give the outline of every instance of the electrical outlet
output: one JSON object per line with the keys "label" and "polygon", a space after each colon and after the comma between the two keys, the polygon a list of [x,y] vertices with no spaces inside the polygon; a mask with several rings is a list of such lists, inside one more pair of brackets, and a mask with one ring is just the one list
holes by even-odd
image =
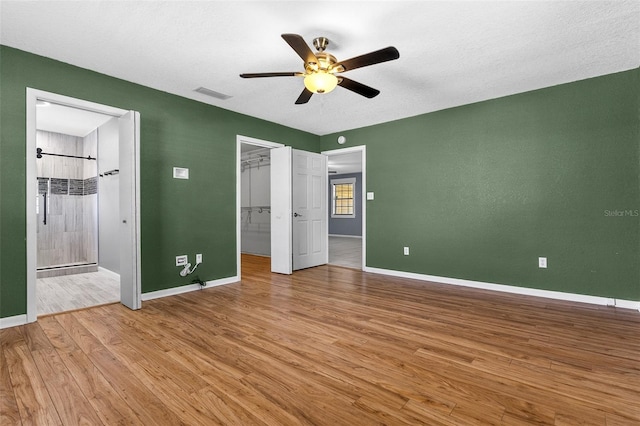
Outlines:
{"label": "electrical outlet", "polygon": [[539,257],[538,260],[539,268],[547,268],[547,258],[545,257]]}
{"label": "electrical outlet", "polygon": [[180,256],[176,256],[176,266],[185,266],[188,262],[188,256],[186,255],[178,255]]}
{"label": "electrical outlet", "polygon": [[202,254],[196,254],[196,263],[198,264],[202,263],[203,259]]}
{"label": "electrical outlet", "polygon": [[403,252],[405,256],[408,256],[409,254],[409,247],[404,247],[404,251]]}

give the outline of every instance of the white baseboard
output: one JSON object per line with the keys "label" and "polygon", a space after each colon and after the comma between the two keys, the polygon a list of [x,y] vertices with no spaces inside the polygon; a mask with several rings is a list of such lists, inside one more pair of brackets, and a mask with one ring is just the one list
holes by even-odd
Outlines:
{"label": "white baseboard", "polygon": [[616,307],[636,310],[640,311],[640,301],[633,301],[603,297],[537,289],[491,283],[421,274],[399,271],[369,267],[362,269],[367,272],[398,277],[453,285],[502,292],[560,300]]}
{"label": "white baseboard", "polygon": [[0,318],[0,329],[8,328],[21,325],[27,324],[27,315],[25,314],[21,314],[23,315],[18,315],[10,317]]}
{"label": "white baseboard", "polygon": [[176,295],[199,290],[203,288],[207,288],[239,282],[240,279],[237,275],[232,277],[224,278],[211,281],[207,281],[205,286],[201,286],[200,284],[191,284],[152,292],[144,293],[141,296],[143,301],[146,301],[154,299]]}
{"label": "white baseboard", "polygon": [[634,309],[639,311],[640,313],[640,302],[631,301],[619,299],[614,299],[615,303],[614,306],[617,307],[628,309]]}
{"label": "white baseboard", "polygon": [[108,275],[115,279],[120,280],[120,274],[100,266],[98,266],[98,269],[99,271]]}
{"label": "white baseboard", "polygon": [[[363,270],[366,272],[411,279],[489,290],[568,301],[608,306],[614,306],[619,308],[636,310],[640,312],[640,301],[634,301],[553,291],[528,288],[460,279],[443,277],[384,269],[365,266]],[[234,283],[240,281],[239,276],[235,276],[211,281],[207,281],[204,287],[197,284],[193,284],[141,294],[142,300],[145,301],[199,290],[203,288],[207,288]],[[27,314],[0,318],[0,329],[27,324]]]}
{"label": "white baseboard", "polygon": [[352,235],[334,234],[329,234],[329,237],[336,237],[347,238],[351,238],[362,239],[362,236],[356,235]]}

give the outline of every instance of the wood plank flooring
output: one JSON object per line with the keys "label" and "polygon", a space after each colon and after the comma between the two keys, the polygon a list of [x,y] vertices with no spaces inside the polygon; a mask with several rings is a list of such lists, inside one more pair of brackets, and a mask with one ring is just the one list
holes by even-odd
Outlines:
{"label": "wood plank flooring", "polygon": [[640,314],[634,311],[569,303],[391,278],[333,266],[313,268],[285,276],[269,273],[268,258],[244,255],[242,282],[142,303],[143,309],[135,312],[116,304],[44,317],[36,323],[0,330],[0,425],[57,424],[220,425],[473,425],[477,424],[640,425]]}

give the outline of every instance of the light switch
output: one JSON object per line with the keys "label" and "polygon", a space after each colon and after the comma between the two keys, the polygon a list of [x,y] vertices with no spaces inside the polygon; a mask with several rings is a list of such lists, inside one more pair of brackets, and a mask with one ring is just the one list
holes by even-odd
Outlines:
{"label": "light switch", "polygon": [[177,167],[173,167],[173,178],[180,179],[189,179],[189,169],[187,168]]}
{"label": "light switch", "polygon": [[367,192],[366,197],[367,200],[374,200],[374,192]]}

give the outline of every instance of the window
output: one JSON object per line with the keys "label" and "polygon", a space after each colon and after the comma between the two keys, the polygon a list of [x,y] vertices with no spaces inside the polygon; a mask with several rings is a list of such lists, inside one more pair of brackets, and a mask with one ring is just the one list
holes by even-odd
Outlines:
{"label": "window", "polygon": [[331,218],[355,218],[355,186],[356,178],[346,178],[344,179],[335,179],[331,180],[332,200]]}

